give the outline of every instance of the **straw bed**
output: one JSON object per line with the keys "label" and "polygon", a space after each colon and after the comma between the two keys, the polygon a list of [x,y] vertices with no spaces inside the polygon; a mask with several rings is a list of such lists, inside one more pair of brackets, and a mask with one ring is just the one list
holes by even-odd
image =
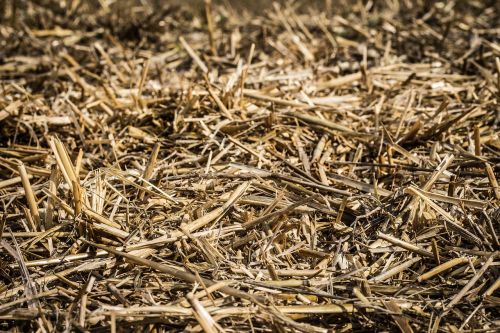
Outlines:
{"label": "straw bed", "polygon": [[179,5],[158,1],[0,1],[0,330],[56,332],[251,332],[492,332],[500,330],[499,312],[500,132],[500,56],[499,5],[494,1],[326,1],[244,5],[206,1]]}

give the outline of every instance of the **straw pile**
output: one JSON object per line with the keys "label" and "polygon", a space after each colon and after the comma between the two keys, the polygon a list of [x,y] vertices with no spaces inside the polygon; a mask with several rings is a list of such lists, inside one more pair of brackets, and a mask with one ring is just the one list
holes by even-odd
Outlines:
{"label": "straw pile", "polygon": [[45,1],[3,2],[0,31],[0,329],[22,331],[272,332],[382,331],[483,332],[499,330],[498,260],[500,141],[499,132],[500,60],[498,3],[483,1],[418,2],[406,1],[326,3],[326,11],[301,3],[275,5],[251,13],[234,7],[210,4],[190,8],[144,1]]}

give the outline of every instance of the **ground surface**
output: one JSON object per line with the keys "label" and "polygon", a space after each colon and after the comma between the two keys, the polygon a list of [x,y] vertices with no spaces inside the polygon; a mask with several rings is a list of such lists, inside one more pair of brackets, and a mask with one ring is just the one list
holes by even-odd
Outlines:
{"label": "ground surface", "polygon": [[63,1],[1,1],[0,50],[0,330],[28,331],[275,332],[377,331],[430,332],[483,332],[499,330],[498,260],[500,144],[499,132],[500,48],[499,7],[495,1],[378,1],[374,2],[324,1],[319,9],[305,2],[246,9],[226,4],[180,6],[161,2]]}

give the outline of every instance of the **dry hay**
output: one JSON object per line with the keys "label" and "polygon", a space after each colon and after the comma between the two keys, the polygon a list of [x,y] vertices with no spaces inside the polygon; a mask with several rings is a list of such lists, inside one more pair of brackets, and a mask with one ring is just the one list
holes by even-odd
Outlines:
{"label": "dry hay", "polygon": [[46,1],[4,2],[0,32],[0,216],[1,220],[0,329],[19,331],[92,331],[283,332],[370,331],[485,332],[499,329],[498,259],[500,140],[499,136],[500,56],[498,3],[485,1],[415,2],[411,1],[325,2],[332,7],[325,11],[300,2],[250,11],[207,3],[199,8],[117,1]]}

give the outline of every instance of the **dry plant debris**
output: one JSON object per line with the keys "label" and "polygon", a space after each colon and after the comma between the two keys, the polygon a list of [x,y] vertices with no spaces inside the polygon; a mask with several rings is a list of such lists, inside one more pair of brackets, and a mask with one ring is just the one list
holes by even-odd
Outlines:
{"label": "dry plant debris", "polygon": [[499,330],[499,260],[500,88],[499,3],[494,1],[324,1],[318,8],[306,1],[276,4],[250,11],[231,4],[175,5],[151,1],[41,1],[0,1],[0,259],[0,329],[18,332],[30,331],[267,332],[387,331],[418,332],[491,332]]}

